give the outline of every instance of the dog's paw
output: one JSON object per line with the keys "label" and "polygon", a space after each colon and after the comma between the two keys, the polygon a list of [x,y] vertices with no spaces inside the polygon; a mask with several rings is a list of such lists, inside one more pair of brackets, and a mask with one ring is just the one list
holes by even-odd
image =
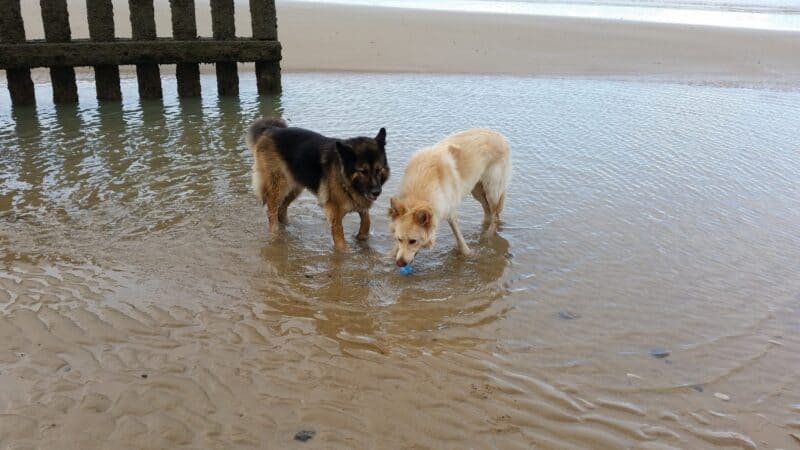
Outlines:
{"label": "dog's paw", "polygon": [[369,239],[369,235],[368,233],[366,234],[358,234],[354,237],[358,240],[361,241],[366,241]]}

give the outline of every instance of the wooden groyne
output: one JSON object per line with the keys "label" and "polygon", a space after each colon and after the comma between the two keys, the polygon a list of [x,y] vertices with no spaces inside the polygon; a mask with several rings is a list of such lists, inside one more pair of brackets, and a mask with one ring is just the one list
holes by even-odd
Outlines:
{"label": "wooden groyne", "polygon": [[53,101],[57,103],[73,103],[78,101],[74,67],[90,65],[94,68],[97,98],[101,100],[117,100],[121,99],[119,65],[135,65],[140,98],[160,98],[162,94],[159,64],[175,64],[179,96],[194,97],[201,95],[199,63],[215,63],[219,95],[237,95],[239,91],[237,62],[255,62],[257,84],[260,95],[280,92],[280,72],[281,46],[277,39],[277,24],[274,0],[249,0],[253,33],[252,38],[236,37],[234,21],[234,0],[210,0],[213,38],[197,37],[194,0],[170,0],[173,38],[157,38],[153,0],[128,0],[132,33],[132,39],[115,38],[113,0],[77,0],[86,2],[90,39],[72,40],[66,0],[40,0],[45,40],[26,40],[19,0],[0,0],[0,68],[6,71],[9,92],[14,105],[33,104],[35,100],[30,68],[49,67],[53,91]]}

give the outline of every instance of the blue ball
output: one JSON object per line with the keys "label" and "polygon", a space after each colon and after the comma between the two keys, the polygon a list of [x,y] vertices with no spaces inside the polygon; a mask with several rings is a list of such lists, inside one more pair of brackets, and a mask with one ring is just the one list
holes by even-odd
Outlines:
{"label": "blue ball", "polygon": [[412,266],[408,265],[401,267],[399,270],[402,275],[411,275],[413,271],[413,270]]}

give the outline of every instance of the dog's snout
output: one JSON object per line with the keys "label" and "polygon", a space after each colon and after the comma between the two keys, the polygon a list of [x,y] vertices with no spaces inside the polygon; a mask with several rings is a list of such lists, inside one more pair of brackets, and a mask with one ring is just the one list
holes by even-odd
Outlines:
{"label": "dog's snout", "polygon": [[399,267],[403,267],[407,265],[407,264],[405,260],[401,258],[396,260],[396,265]]}
{"label": "dog's snout", "polygon": [[380,187],[376,188],[374,188],[371,190],[371,194],[376,197],[380,195],[382,191]]}

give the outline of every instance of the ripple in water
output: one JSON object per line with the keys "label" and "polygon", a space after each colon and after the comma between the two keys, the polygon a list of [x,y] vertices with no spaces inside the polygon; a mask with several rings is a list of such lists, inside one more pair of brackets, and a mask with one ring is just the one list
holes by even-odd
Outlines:
{"label": "ripple in water", "polygon": [[[340,74],[287,74],[281,97],[258,98],[252,74],[242,74],[241,97],[177,100],[174,80],[165,86],[165,101],[138,101],[134,79],[123,80],[124,102],[97,105],[91,83],[79,82],[82,104],[50,107],[48,86],[38,86],[39,107],[12,111],[7,97],[0,98],[0,333],[6,345],[0,355],[0,446],[45,446],[68,439],[80,448],[103,448],[111,442],[135,446],[224,448],[287,447],[299,431],[312,431],[316,445],[351,448],[446,447],[640,448],[791,447],[798,428],[800,345],[800,194],[797,119],[800,115],[800,92],[624,81],[467,76]],[[249,191],[250,156],[242,134],[252,119],[278,113],[293,124],[340,136],[364,134],[386,125],[392,177],[373,211],[373,234],[368,246],[351,241],[352,253],[334,254],[323,214],[308,194],[290,207],[290,224],[273,243],[267,239],[266,218]],[[423,254],[412,277],[401,277],[385,256],[390,247],[386,209],[411,151],[471,125],[497,128],[511,140],[514,169],[502,230],[497,238],[480,240],[481,207],[468,199],[462,208],[462,227],[477,255],[467,261],[457,255],[448,229],[442,229],[435,249]],[[204,92],[214,92],[214,77],[203,77]],[[356,217],[344,225],[355,234]]]}

